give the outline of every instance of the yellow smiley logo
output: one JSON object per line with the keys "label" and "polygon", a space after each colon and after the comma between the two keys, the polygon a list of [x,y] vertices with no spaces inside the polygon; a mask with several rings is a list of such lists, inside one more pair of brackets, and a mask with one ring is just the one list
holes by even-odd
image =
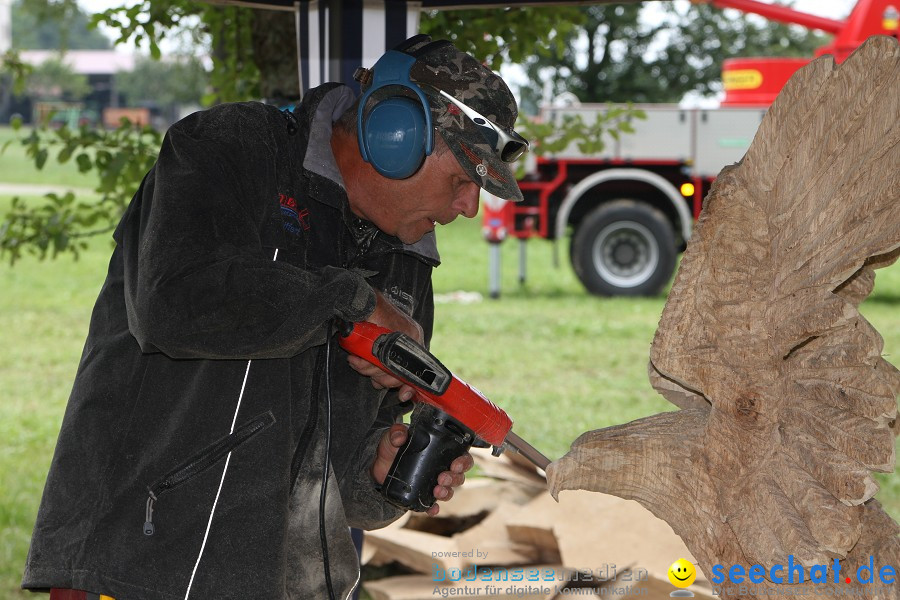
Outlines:
{"label": "yellow smiley logo", "polygon": [[693,564],[684,559],[677,559],[669,568],[667,574],[672,585],[679,588],[685,588],[691,585],[696,580],[696,570]]}

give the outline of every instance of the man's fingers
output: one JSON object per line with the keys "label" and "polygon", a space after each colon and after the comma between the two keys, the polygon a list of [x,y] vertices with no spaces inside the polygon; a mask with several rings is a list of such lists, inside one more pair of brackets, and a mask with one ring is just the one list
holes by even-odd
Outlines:
{"label": "man's fingers", "polygon": [[402,383],[403,382],[370,363],[362,358],[351,355],[348,358],[348,362],[352,368],[362,375],[370,378],[373,386],[377,389],[400,387],[399,394],[401,401],[407,401],[412,399],[415,393],[415,389]]}
{"label": "man's fingers", "polygon": [[470,470],[474,465],[474,460],[470,454],[467,453],[458,457],[451,463],[450,472],[462,474]]}
{"label": "man's fingers", "polygon": [[458,487],[464,484],[466,477],[464,473],[455,473],[447,471],[440,474],[438,478],[438,485],[447,488]]}
{"label": "man's fingers", "polygon": [[378,457],[392,461],[397,452],[397,449],[401,447],[407,438],[407,427],[402,424],[393,424],[383,437],[378,447]]}
{"label": "man's fingers", "polygon": [[[360,374],[371,379],[372,384],[376,389],[393,388],[404,386],[401,381],[365,360],[355,356],[349,355],[348,360],[349,365]],[[402,398],[401,394],[401,399],[406,400],[410,398]]]}
{"label": "man's fingers", "polygon": [[395,423],[389,428],[389,438],[391,445],[395,448],[400,448],[405,442],[408,436],[408,427],[404,424]]}
{"label": "man's fingers", "polygon": [[379,374],[384,374],[384,371],[362,358],[352,355],[348,355],[348,362],[352,368],[362,375],[369,377]]}
{"label": "man's fingers", "polygon": [[453,488],[438,485],[440,486],[436,486],[433,492],[437,500],[442,501],[449,501],[453,496],[454,492]]}
{"label": "man's fingers", "polygon": [[403,384],[398,380],[390,376],[382,374],[370,377],[374,389],[393,388],[398,387]]}
{"label": "man's fingers", "polygon": [[407,440],[407,427],[402,424],[395,424],[383,434],[376,451],[376,455],[371,472],[373,477],[378,484],[382,484],[393,461],[399,448]]}
{"label": "man's fingers", "polygon": [[[433,491],[435,498],[439,501],[449,501],[454,496],[454,489],[464,484],[466,478],[465,471],[469,470],[474,462],[471,456],[468,453],[455,459],[451,465],[451,470],[442,472],[438,477],[436,486]],[[439,510],[435,504],[426,512],[433,517]]]}

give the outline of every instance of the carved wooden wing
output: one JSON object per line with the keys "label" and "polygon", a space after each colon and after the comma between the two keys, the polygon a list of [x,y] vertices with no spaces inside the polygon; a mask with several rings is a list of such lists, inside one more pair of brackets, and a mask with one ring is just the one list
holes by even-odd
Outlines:
{"label": "carved wooden wing", "polygon": [[875,269],[892,263],[900,254],[900,52],[896,39],[873,38],[837,68],[828,56],[816,60],[795,75],[771,107],[742,163],[723,170],[712,189],[670,295],[651,349],[650,375],[654,388],[683,409],[581,436],[566,456],[548,469],[551,490],[592,489],[638,500],[672,526],[707,570],[712,563],[786,565],[790,555],[807,565],[826,564],[878,548],[898,563],[897,525],[873,503],[865,504],[879,489],[870,471],[893,472],[900,372],[881,357],[883,340],[856,308],[872,290]]}

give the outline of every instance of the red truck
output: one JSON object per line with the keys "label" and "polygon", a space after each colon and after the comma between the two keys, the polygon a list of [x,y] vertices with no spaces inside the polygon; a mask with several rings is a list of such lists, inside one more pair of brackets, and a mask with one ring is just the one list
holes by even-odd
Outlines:
{"label": "red truck", "polygon": [[[575,144],[552,156],[533,159],[527,174],[519,183],[526,201],[485,207],[483,232],[492,245],[491,296],[499,296],[499,241],[508,236],[520,239],[520,281],[525,278],[524,241],[534,237],[562,241],[570,234],[570,259],[576,274],[589,292],[601,295],[656,295],[670,282],[678,253],[684,249],[711,183],[722,167],[742,159],[764,114],[790,76],[813,58],[743,58],[726,60],[723,66],[724,101],[716,109],[685,109],[672,105],[637,105],[648,117],[632,123],[636,133],[624,135],[598,155],[582,155]],[[834,42],[817,50],[816,55],[832,54],[839,63],[872,34],[897,36],[900,0],[859,0],[845,21],[833,20],[754,0],[710,0],[715,7],[736,9],[834,34]],[[588,123],[608,106],[583,104],[542,110],[542,119],[552,122],[578,113]]]}

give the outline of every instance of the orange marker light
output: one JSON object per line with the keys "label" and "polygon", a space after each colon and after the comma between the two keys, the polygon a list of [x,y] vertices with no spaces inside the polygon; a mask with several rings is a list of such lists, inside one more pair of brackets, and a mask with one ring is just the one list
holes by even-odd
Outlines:
{"label": "orange marker light", "polygon": [[885,10],[882,17],[882,27],[889,32],[891,32],[900,28],[900,12],[896,7],[888,5]]}
{"label": "orange marker light", "polygon": [[695,188],[694,184],[688,182],[681,185],[680,190],[681,194],[685,197],[692,197],[695,192]]}

